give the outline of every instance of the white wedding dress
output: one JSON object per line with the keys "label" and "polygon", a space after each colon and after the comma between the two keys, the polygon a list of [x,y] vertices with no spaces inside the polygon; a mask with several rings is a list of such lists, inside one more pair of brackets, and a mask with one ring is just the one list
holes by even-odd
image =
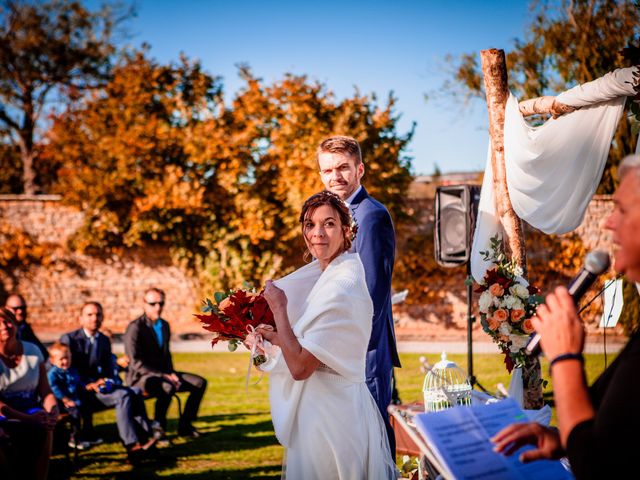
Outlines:
{"label": "white wedding dress", "polygon": [[384,480],[398,478],[394,461],[389,453],[386,432],[380,413],[365,383],[365,357],[371,331],[373,307],[365,282],[364,269],[357,253],[339,255],[323,272],[316,261],[277,281],[276,285],[286,292],[288,316],[300,344],[323,363],[307,380],[294,381],[282,355],[269,362],[271,410],[276,437],[286,449],[283,465],[283,478],[290,480],[336,479],[347,480]]}

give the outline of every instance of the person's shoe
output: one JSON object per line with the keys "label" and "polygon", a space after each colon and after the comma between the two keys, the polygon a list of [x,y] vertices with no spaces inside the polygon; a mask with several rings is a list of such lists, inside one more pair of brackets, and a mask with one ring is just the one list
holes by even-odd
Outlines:
{"label": "person's shoe", "polygon": [[151,423],[152,435],[154,439],[159,440],[164,436],[165,433],[164,430],[158,421],[154,421]]}
{"label": "person's shoe", "polygon": [[81,450],[86,450],[90,449],[92,445],[89,442],[85,441],[77,441],[73,439],[69,439],[68,446],[73,449]]}
{"label": "person's shoe", "polygon": [[86,442],[93,446],[99,445],[105,442],[104,441],[102,438],[95,436],[91,436],[86,438]]}
{"label": "person's shoe", "polygon": [[182,427],[178,429],[178,435],[184,437],[192,438],[194,439],[202,437],[204,434],[196,429],[196,428],[190,425],[191,426]]}

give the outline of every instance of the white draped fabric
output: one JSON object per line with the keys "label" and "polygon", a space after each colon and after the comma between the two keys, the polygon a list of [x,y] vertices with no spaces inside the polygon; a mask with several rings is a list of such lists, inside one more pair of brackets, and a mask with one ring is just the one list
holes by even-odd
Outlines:
{"label": "white draped fabric", "polygon": [[289,480],[308,479],[387,479],[396,478],[395,464],[388,452],[388,442],[383,421],[365,382],[365,358],[372,326],[373,306],[365,282],[364,269],[358,254],[345,253],[334,259],[323,272],[316,261],[277,281],[275,285],[284,290],[288,300],[287,312],[295,334],[303,347],[323,363],[306,381],[295,381],[291,375],[283,356],[279,354],[270,370],[270,396],[272,417],[276,435],[281,444],[287,448],[283,476]]}
{"label": "white draped fabric", "polygon": [[[507,185],[514,210],[518,216],[534,227],[547,233],[560,234],[574,230],[581,223],[587,207],[600,181],[611,143],[627,97],[635,95],[633,74],[637,67],[614,70],[597,80],[573,88],[556,96],[559,102],[580,109],[535,127],[529,126],[520,113],[517,99],[510,94],[505,112],[504,138]],[[478,253],[489,248],[489,239],[496,234],[503,236],[501,224],[496,216],[491,165],[491,149],[489,149],[471,258],[471,268],[474,279],[480,283],[489,265]]]}

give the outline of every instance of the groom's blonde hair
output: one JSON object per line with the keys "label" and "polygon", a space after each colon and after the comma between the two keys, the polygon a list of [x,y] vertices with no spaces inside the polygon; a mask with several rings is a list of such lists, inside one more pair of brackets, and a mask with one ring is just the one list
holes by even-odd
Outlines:
{"label": "groom's blonde hair", "polygon": [[359,144],[353,137],[336,135],[328,138],[321,142],[316,152],[316,159],[318,162],[318,158],[321,153],[335,153],[344,155],[353,158],[356,166],[363,163],[361,151]]}

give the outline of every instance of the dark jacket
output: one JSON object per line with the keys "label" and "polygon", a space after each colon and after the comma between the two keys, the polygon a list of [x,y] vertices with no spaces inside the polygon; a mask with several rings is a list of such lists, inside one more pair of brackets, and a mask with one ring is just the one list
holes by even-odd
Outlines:
{"label": "dark jacket", "polygon": [[162,347],[158,343],[157,337],[153,329],[152,321],[144,314],[131,322],[128,326],[124,336],[125,351],[130,360],[126,377],[128,386],[135,386],[146,375],[160,375],[174,372],[171,354],[169,349],[170,333],[169,323],[161,319],[162,331],[163,340]]}
{"label": "dark jacket", "polygon": [[640,381],[637,376],[640,369],[640,332],[631,335],[627,344],[612,363],[592,385],[589,390],[591,401],[596,412],[594,418],[579,423],[571,430],[567,442],[567,456],[570,462],[572,471],[576,479],[604,479],[635,478],[635,474],[629,473],[637,470],[638,434],[640,427],[640,409],[637,402],[640,397]]}
{"label": "dark jacket", "polygon": [[114,375],[114,367],[111,343],[108,337],[99,332],[96,339],[98,351],[94,362],[90,362],[90,354],[91,344],[89,339],[82,328],[65,334],[60,338],[60,342],[69,346],[72,356],[72,365],[77,371],[83,385],[94,382],[101,378],[110,378],[115,381],[119,380]]}
{"label": "dark jacket", "polygon": [[38,347],[42,354],[46,363],[49,356],[48,352],[44,345],[42,344],[33,331],[32,326],[25,321],[17,325],[18,326],[17,330],[18,334],[18,339],[23,341],[32,343]]}

